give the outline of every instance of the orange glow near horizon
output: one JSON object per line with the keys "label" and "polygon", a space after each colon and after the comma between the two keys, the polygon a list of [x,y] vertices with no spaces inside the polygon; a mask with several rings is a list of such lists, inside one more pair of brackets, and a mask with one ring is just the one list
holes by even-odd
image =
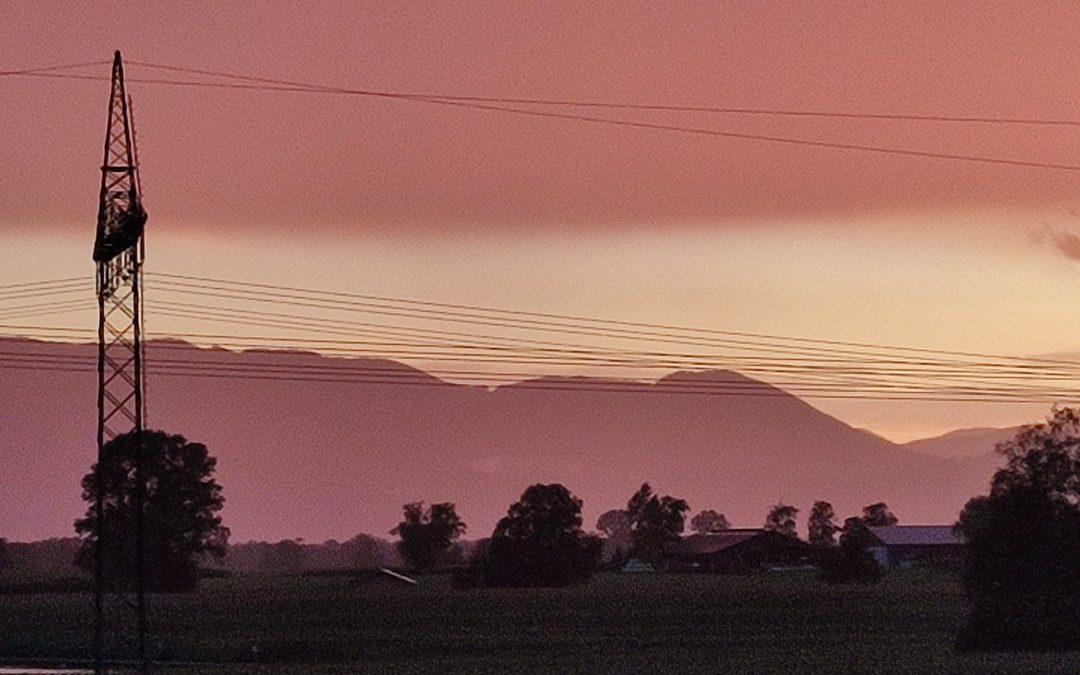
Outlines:
{"label": "orange glow near horizon", "polygon": [[[1080,318],[1067,294],[1042,291],[1080,278],[1080,269],[1017,224],[1024,215],[968,216],[950,215],[938,223],[928,216],[917,221],[918,227],[894,227],[886,220],[835,228],[814,225],[668,231],[597,232],[581,234],[458,235],[396,239],[385,237],[317,237],[306,240],[302,257],[288,236],[265,236],[255,240],[168,231],[162,223],[151,236],[146,270],[344,292],[702,328],[902,346],[1029,356],[1077,352]],[[817,408],[899,442],[968,426],[1006,426],[1039,420],[1047,406],[1032,404],[931,404],[913,402],[812,400]],[[9,238],[13,262],[0,282],[61,277],[80,267],[90,274],[85,237]],[[146,323],[150,336],[237,331],[214,322],[184,320],[150,314]],[[90,297],[85,311],[34,320],[34,325],[94,326]],[[251,334],[278,335],[282,332],[245,328]],[[555,372],[597,374],[589,369],[563,369]],[[524,366],[525,372],[552,372],[539,366]],[[39,264],[42,258],[57,261],[54,269]],[[618,342],[592,341],[598,346],[618,346]],[[412,360],[420,368],[441,365]]]}

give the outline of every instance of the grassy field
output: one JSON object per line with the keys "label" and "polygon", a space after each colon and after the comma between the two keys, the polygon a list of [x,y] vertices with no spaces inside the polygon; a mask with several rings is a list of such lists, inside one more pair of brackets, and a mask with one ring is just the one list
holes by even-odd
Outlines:
{"label": "grassy field", "polygon": [[[352,585],[347,577],[243,577],[204,581],[198,594],[152,597],[153,653],[161,660],[204,664],[169,667],[166,672],[276,673],[399,672],[1008,672],[1080,672],[1080,654],[1006,654],[961,656],[951,646],[965,611],[961,590],[955,577],[911,570],[891,573],[881,584],[867,587],[833,587],[814,580],[811,573],[786,573],[746,577],[693,575],[601,575],[582,587],[546,590],[453,590],[445,577],[424,578],[418,588]],[[86,657],[90,647],[92,597],[84,592],[0,595],[0,663]]]}

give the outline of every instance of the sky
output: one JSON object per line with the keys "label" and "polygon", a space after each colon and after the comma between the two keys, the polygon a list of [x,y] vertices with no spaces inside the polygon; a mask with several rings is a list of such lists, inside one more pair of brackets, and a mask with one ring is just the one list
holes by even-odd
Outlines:
{"label": "sky", "polygon": [[[535,117],[398,99],[188,88],[139,83],[138,78],[187,77],[132,64],[142,62],[362,89],[418,93],[720,107],[1077,121],[1080,7],[1071,2],[578,3],[574,2],[381,3],[329,2],[80,3],[0,1],[0,71],[108,60],[120,48],[128,63],[147,210],[147,270],[496,307],[783,335],[1004,354],[1045,355],[1080,351],[1080,170],[937,159]],[[0,76],[4,113],[0,134],[0,285],[92,273],[91,252],[108,82]],[[1080,167],[1079,127],[764,116],[691,112],[559,109],[568,112],[649,124]],[[900,441],[968,426],[1004,426],[1040,419],[1048,406],[821,401],[814,404],[855,425]],[[185,329],[182,322],[148,315],[148,328],[160,336]],[[64,326],[94,321],[92,313],[51,318]],[[71,72],[106,76],[107,64]]]}

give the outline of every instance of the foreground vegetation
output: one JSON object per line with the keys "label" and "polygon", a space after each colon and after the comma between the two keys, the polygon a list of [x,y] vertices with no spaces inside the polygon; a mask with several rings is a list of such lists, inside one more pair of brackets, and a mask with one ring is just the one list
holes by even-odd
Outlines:
{"label": "foreground vegetation", "polygon": [[[423,577],[418,587],[355,583],[347,576],[248,576],[205,580],[196,593],[153,596],[151,606],[154,621],[153,652],[159,660],[205,664],[171,668],[167,672],[307,672],[473,670],[513,672],[619,671],[636,672],[664,670],[762,672],[1080,672],[1080,654],[957,654],[952,646],[967,611],[959,581],[953,575],[908,569],[890,574],[879,585],[838,587],[815,580],[812,572],[771,573],[754,576],[600,574],[584,585],[555,589],[504,589],[454,590],[446,576]],[[92,596],[84,592],[7,594],[0,597],[0,662],[77,659],[90,653]]]}

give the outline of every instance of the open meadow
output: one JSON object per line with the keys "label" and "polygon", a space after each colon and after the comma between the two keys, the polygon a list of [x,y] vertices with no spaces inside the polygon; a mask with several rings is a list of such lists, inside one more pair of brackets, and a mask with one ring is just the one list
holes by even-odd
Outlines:
{"label": "open meadow", "polygon": [[[727,672],[1080,672],[1080,654],[1022,654],[956,655],[951,644],[965,614],[962,590],[954,575],[909,569],[891,573],[878,586],[832,587],[814,579],[811,572],[772,573],[754,576],[602,574],[580,587],[537,590],[454,590],[446,576],[425,577],[417,587],[354,583],[348,576],[248,576],[205,580],[196,594],[152,596],[153,655],[169,665],[162,672],[284,673],[351,672]],[[93,597],[86,592],[0,594],[0,663],[70,663],[90,654]]]}

